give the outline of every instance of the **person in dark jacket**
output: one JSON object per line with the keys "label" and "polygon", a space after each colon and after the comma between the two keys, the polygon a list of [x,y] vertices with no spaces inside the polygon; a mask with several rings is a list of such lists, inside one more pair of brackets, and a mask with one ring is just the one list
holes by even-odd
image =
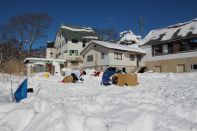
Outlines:
{"label": "person in dark jacket", "polygon": [[71,76],[73,77],[73,83],[74,83],[80,80],[80,81],[84,81],[85,80],[81,77],[84,75],[86,75],[86,71],[83,71],[75,70],[71,72]]}
{"label": "person in dark jacket", "polygon": [[108,67],[104,72],[102,78],[102,82],[100,83],[106,86],[111,85],[110,82],[111,81],[110,77],[116,73],[116,68],[114,67]]}

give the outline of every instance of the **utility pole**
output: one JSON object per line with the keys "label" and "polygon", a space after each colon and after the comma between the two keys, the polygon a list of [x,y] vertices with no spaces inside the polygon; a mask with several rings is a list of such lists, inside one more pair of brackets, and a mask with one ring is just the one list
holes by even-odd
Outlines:
{"label": "utility pole", "polygon": [[138,22],[140,29],[140,34],[142,37],[143,33],[143,29],[145,22],[145,20],[141,17],[140,17]]}

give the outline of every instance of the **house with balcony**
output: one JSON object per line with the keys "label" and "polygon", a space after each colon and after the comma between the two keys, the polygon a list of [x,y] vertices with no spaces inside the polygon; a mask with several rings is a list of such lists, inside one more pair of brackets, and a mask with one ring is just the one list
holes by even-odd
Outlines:
{"label": "house with balcony", "polygon": [[112,43],[101,41],[94,40],[90,42],[89,45],[84,48],[80,54],[84,57],[84,68],[100,70],[98,71],[104,71],[107,67],[112,66],[110,67],[115,67],[121,70],[123,68],[125,68],[126,72],[130,73],[131,72],[135,72],[138,68],[143,67],[143,64],[141,60],[145,53],[142,49],[135,45],[127,46],[128,45],[123,45]]}
{"label": "house with balcony", "polygon": [[189,72],[196,71],[197,69],[197,19],[193,19],[193,20],[187,22],[175,24],[164,28],[158,29],[152,31],[146,36],[142,42],[141,48],[147,53],[142,59],[144,63],[148,70],[152,70],[158,72]]}
{"label": "house with balcony", "polygon": [[96,35],[94,30],[89,27],[88,28],[84,27],[70,26],[66,25],[62,25],[59,29],[56,35],[56,37],[54,47],[56,50],[56,59],[61,59],[66,60],[65,67],[76,68],[82,68],[83,66],[83,58],[80,54],[83,49],[87,46],[90,41],[91,40],[98,39],[98,37]]}

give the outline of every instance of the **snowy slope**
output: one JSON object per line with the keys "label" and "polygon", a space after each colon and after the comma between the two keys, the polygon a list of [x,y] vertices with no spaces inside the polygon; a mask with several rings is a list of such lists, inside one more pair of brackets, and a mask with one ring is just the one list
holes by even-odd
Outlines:
{"label": "snowy slope", "polygon": [[[36,75],[30,78],[29,85],[34,88],[34,93],[28,95],[28,98],[18,103],[11,102],[8,98],[9,96],[9,90],[10,84],[9,79],[9,75],[4,74],[0,74],[0,131],[197,131],[197,73],[188,73],[180,74],[166,73],[162,74],[152,73],[145,73],[143,74],[138,74],[140,86],[132,87],[120,87],[113,85],[105,87],[100,85],[100,78],[87,75],[83,83],[65,84],[59,82],[63,77],[52,76],[48,79],[44,78],[39,75]],[[17,82],[21,81],[24,77],[13,76],[13,87],[17,86]]]}

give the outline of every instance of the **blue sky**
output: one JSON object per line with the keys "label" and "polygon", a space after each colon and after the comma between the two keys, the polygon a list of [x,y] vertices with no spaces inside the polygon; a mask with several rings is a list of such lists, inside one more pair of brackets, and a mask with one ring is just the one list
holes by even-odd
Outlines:
{"label": "blue sky", "polygon": [[144,35],[146,35],[150,30],[159,28],[174,24],[181,22],[188,21],[194,18],[197,18],[197,0],[1,0],[0,9],[0,23],[4,22],[11,16],[12,16],[24,13],[35,12],[45,12],[53,17],[53,21],[52,25],[47,34],[47,37],[42,40],[42,42],[55,39],[55,34],[59,26],[63,23],[65,23],[82,26],[89,26],[93,28],[108,28],[112,27],[117,29],[118,31],[122,31],[130,29],[136,34],[139,34],[139,28],[138,21],[140,17],[144,18],[146,22],[144,26]]}

